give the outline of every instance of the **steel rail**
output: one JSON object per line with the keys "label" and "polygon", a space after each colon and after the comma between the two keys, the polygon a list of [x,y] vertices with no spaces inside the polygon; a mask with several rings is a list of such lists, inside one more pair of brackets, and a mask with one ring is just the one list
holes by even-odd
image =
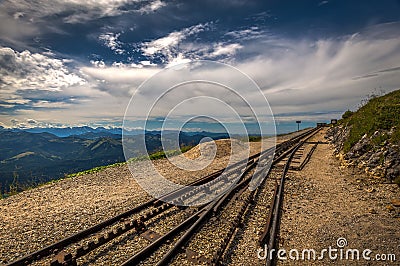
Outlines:
{"label": "steel rail", "polygon": [[[122,223],[123,224],[112,231],[110,231],[96,239],[89,242],[84,246],[79,247],[74,254],[61,251],[53,258],[51,265],[54,266],[68,264],[76,264],[76,260],[121,235],[131,230],[135,230],[136,234],[145,230],[145,222],[164,212],[168,209],[174,206],[173,204],[165,203],[153,210],[151,210],[144,214],[134,221],[129,221]],[[204,185],[214,186],[217,181],[224,181],[227,179],[219,180],[220,173],[225,172],[226,169],[235,169],[223,177],[226,178],[242,170],[233,168],[242,165],[247,167],[257,159],[251,159],[264,153],[258,153],[251,156],[247,159],[242,160],[234,164],[216,172],[213,174],[218,176]],[[183,199],[192,197],[197,193],[208,188],[199,186],[192,190],[188,191],[187,187],[185,187],[181,190],[171,193],[170,200],[179,192],[181,193],[186,192],[186,194],[184,194],[178,198],[175,198],[174,202],[183,202]],[[157,201],[153,204],[159,203],[166,199],[164,197]],[[273,152],[273,147],[266,151]],[[180,208],[183,209],[187,208],[187,205]],[[199,181],[195,181],[194,184],[199,184]],[[201,184],[205,183],[202,180]],[[238,180],[232,180],[236,182]]]}
{"label": "steel rail", "polygon": [[[219,170],[196,181],[192,182],[187,186],[170,192],[159,199],[153,199],[143,203],[125,212],[110,218],[86,229],[80,231],[72,235],[60,240],[32,253],[28,254],[21,258],[9,263],[5,266],[13,266],[26,265],[56,253],[70,245],[79,241],[89,236],[102,230],[107,227],[128,217],[138,213],[143,210],[152,206],[156,207],[163,204],[163,201],[169,201],[175,198],[179,194],[185,193],[189,186],[199,186],[216,179],[223,173],[246,163],[246,167],[255,164],[255,159],[260,160],[263,156],[270,155],[271,150],[280,148],[284,148],[282,144],[279,144],[274,147],[253,155],[223,169]],[[291,144],[310,132],[311,130],[303,133],[291,139],[285,145]],[[132,227],[138,229],[143,225],[139,224],[135,225],[135,223],[129,225],[125,223],[124,227],[128,228]],[[107,237],[104,242],[106,242],[123,232],[119,230],[116,234],[111,234],[111,237]],[[166,210],[174,205],[168,204],[161,209]],[[84,254],[88,253],[88,249],[85,252],[81,251],[80,254]],[[156,210],[154,215],[158,214]]]}
{"label": "steel rail", "polygon": [[[189,225],[187,224],[194,222],[178,240],[174,245],[163,257],[156,265],[159,266],[168,264],[172,257],[176,255],[190,238],[191,238],[196,230],[203,224],[207,217],[211,216],[211,214],[215,214],[223,204],[237,190],[250,182],[252,178],[248,178],[233,187],[224,195],[202,208],[202,209],[174,228],[166,234],[137,253],[122,264],[123,266],[139,264],[145,257],[151,254],[164,243],[183,230]],[[312,134],[317,129],[311,129],[283,143],[277,145],[273,148],[277,149],[279,156],[273,161],[276,163],[286,157],[288,153],[294,149],[294,144],[306,136]],[[253,168],[262,157],[268,155],[272,148],[260,153],[259,159],[250,164],[242,175],[242,177],[252,168]]]}
{"label": "steel rail", "polygon": [[[185,187],[180,189],[175,190],[165,195],[159,199],[152,199],[133,208],[125,212],[112,217],[91,227],[87,228],[67,237],[49,245],[41,249],[26,255],[21,258],[6,264],[6,266],[20,266],[27,265],[33,262],[56,253],[64,248],[85,238],[92,234],[96,233],[113,224],[119,221],[135,214],[151,206],[156,206],[163,203],[161,201],[170,199],[175,195],[184,191]],[[190,183],[188,186],[196,186],[201,185],[210,181],[216,178],[222,174],[226,169],[231,169],[243,163],[243,160],[226,168],[219,170],[196,181]],[[261,153],[248,157],[251,158],[255,157]]]}
{"label": "steel rail", "polygon": [[[275,191],[274,196],[270,210],[269,216],[269,220],[267,220],[266,229],[262,235],[259,241],[260,245],[266,241],[268,249],[268,253],[275,248],[276,244],[276,239],[278,234],[280,222],[281,212],[281,207],[283,203],[284,185],[286,176],[290,168],[290,164],[293,157],[299,148],[304,145],[305,142],[319,132],[320,128],[316,128],[307,138],[303,140],[293,148],[289,155],[284,167],[280,180]],[[271,256],[267,255],[266,266],[271,266],[274,262],[276,256]]]}

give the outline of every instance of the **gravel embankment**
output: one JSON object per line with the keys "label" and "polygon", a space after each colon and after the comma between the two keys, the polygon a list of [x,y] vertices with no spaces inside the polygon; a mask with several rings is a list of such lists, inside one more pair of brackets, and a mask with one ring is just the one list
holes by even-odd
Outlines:
{"label": "gravel embankment", "polygon": [[[141,188],[132,176],[126,165],[108,168],[99,172],[66,179],[23,192],[5,199],[0,200],[0,264],[7,263],[72,234],[132,208],[145,201],[150,199],[149,195]],[[218,148],[216,158],[205,169],[199,152],[203,149],[196,148],[188,153],[186,158],[197,160],[200,166],[198,171],[187,171],[173,165],[165,159],[153,161],[155,169],[161,173],[170,180],[182,184],[186,184],[220,169],[226,166],[229,159],[230,141],[222,140],[217,142]],[[147,162],[136,162],[132,168],[134,176],[141,177],[148,175]],[[251,143],[251,154],[260,151],[261,143]],[[280,139],[289,138],[285,136]]]}

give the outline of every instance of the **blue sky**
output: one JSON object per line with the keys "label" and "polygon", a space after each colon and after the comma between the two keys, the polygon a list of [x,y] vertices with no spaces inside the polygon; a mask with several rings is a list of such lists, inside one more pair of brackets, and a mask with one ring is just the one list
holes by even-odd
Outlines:
{"label": "blue sky", "polygon": [[170,1],[154,0],[144,1],[118,0],[112,1],[46,0],[26,1],[0,1],[0,125],[26,127],[56,125],[121,125],[125,110],[131,97],[141,83],[165,67],[196,59],[211,60],[232,65],[252,78],[258,85],[270,104],[276,120],[280,123],[291,122],[296,120],[319,121],[339,117],[347,108],[354,109],[369,93],[382,91],[388,92],[400,88],[400,1],[277,1]]}

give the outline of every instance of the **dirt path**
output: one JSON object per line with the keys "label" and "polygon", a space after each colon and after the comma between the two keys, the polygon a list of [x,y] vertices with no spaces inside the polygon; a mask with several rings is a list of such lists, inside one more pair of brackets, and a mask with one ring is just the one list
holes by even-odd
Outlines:
{"label": "dirt path", "polygon": [[[291,173],[285,184],[285,195],[280,235],[281,235],[279,248],[287,250],[287,260],[280,260],[278,264],[293,265],[323,265],[328,264],[351,265],[400,265],[400,207],[395,207],[392,201],[400,199],[400,188],[396,185],[383,183],[379,180],[372,179],[351,169],[341,167],[339,160],[334,157],[332,145],[320,144],[306,167],[301,171]],[[360,261],[340,259],[340,250],[344,250],[342,258],[346,258],[347,249],[358,249],[360,253]],[[315,249],[317,260],[301,260],[303,249]],[[334,249],[339,249],[336,253],[332,251],[331,256],[338,255],[336,260],[329,258],[329,254],[325,252],[323,260],[318,260],[322,249],[328,249],[330,245]],[[392,263],[388,257],[386,262],[379,261],[374,257],[378,254],[384,254],[395,254],[397,260]],[[298,249],[300,261],[289,258],[290,249]],[[345,238],[348,244],[340,249],[337,245],[338,238]],[[372,259],[370,261],[362,259],[362,252],[366,249],[371,249],[371,254],[364,254]],[[320,132],[312,140],[324,141],[324,132]],[[291,257],[297,257],[294,250]],[[348,259],[353,256],[348,252]],[[309,257],[305,252],[305,258]]]}

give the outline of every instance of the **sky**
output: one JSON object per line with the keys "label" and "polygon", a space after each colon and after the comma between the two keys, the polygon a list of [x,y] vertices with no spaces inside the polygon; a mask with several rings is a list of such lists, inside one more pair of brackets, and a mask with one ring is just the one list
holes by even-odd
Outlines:
{"label": "sky", "polygon": [[[13,127],[77,126],[81,125],[98,126],[121,126],[126,111],[132,97],[140,94],[146,103],[146,95],[154,96],[156,89],[148,86],[138,87],[144,82],[166,68],[197,60],[209,60],[232,66],[253,80],[269,103],[277,124],[296,121],[315,122],[338,118],[348,109],[355,110],[362,100],[374,93],[389,92],[400,88],[400,0],[365,1],[313,0],[299,1],[266,0],[262,1],[228,0],[213,1],[113,0],[31,0],[2,0],[0,4],[0,126]],[[242,94],[251,99],[261,99],[253,91],[243,88]],[[214,93],[216,89],[210,88],[210,94]],[[185,91],[195,91],[189,87]]]}

